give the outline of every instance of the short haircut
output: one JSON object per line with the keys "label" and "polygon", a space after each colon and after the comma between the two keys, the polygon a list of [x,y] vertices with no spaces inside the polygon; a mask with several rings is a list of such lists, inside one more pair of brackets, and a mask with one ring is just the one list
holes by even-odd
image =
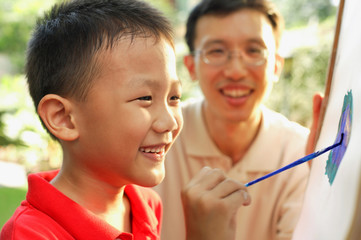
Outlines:
{"label": "short haircut", "polygon": [[190,52],[194,52],[194,43],[196,36],[196,26],[199,19],[203,16],[209,15],[218,16],[226,16],[235,12],[242,9],[253,9],[258,11],[264,14],[270,22],[273,28],[274,33],[277,46],[275,47],[279,47],[279,43],[284,27],[284,22],[283,18],[273,3],[267,0],[203,0],[198,4],[196,5],[190,13],[187,21],[185,39],[188,46]]}
{"label": "short haircut", "polygon": [[101,71],[101,67],[97,62],[97,55],[100,51],[111,48],[120,40],[124,38],[144,38],[153,37],[157,42],[162,37],[166,38],[174,48],[173,35],[171,24],[159,11],[148,4],[139,0],[74,0],[56,4],[37,21],[33,34],[28,44],[26,64],[25,70],[30,93],[36,109],[42,97],[48,94],[56,94],[63,97],[73,97],[78,100],[84,101],[95,77]]}

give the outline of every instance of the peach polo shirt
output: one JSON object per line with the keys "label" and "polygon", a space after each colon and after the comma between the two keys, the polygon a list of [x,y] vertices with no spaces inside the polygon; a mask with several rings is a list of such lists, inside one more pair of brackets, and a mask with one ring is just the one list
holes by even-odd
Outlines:
{"label": "peach polo shirt", "polygon": [[[263,119],[259,133],[251,147],[242,159],[233,166],[230,158],[219,151],[208,134],[201,111],[202,99],[185,104],[183,108],[184,124],[183,130],[168,154],[165,164],[166,170],[166,176],[163,182],[154,188],[161,196],[164,209],[163,214],[162,239],[185,240],[185,229],[184,218],[180,194],[181,190],[202,167],[206,166],[223,169],[231,177],[245,183],[267,174],[304,156],[306,143],[309,131],[300,125],[290,121],[280,114],[262,107]],[[292,233],[298,219],[309,174],[308,164],[303,164],[248,187],[252,200],[251,206],[241,206],[237,214],[237,225],[236,240],[278,240],[291,239]]]}

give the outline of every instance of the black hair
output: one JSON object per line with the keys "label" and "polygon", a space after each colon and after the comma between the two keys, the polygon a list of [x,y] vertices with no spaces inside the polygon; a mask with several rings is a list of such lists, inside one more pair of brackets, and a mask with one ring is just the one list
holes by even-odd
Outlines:
{"label": "black hair", "polygon": [[259,11],[265,15],[269,20],[272,25],[276,40],[277,47],[279,45],[279,41],[284,27],[284,22],[283,18],[273,3],[267,0],[203,0],[194,7],[190,13],[187,21],[185,39],[188,46],[190,52],[194,52],[194,41],[196,37],[196,33],[195,31],[198,20],[203,16],[207,15],[224,16],[231,14],[239,10],[244,9],[253,9]]}
{"label": "black hair", "polygon": [[25,71],[27,78],[30,93],[36,109],[42,97],[48,94],[57,94],[64,97],[74,97],[80,100],[85,100],[95,74],[99,71],[96,61],[96,55],[100,49],[111,49],[116,42],[125,37],[133,39],[137,37],[153,37],[158,41],[161,36],[166,38],[173,45],[173,34],[170,22],[156,9],[144,2],[136,0],[73,0],[54,5],[42,18],[38,19],[31,39],[28,45]]}

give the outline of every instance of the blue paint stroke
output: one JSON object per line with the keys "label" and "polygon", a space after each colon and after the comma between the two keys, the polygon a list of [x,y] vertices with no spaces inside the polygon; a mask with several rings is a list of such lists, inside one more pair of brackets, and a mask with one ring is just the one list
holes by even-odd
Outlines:
{"label": "blue paint stroke", "polygon": [[343,139],[342,144],[338,147],[333,149],[329,154],[326,166],[325,173],[328,177],[330,185],[332,185],[334,181],[336,174],[338,170],[347,148],[350,138],[351,129],[352,123],[353,108],[353,104],[352,89],[345,94],[342,110],[342,114],[339,121],[338,131],[335,142],[338,142],[342,135]]}

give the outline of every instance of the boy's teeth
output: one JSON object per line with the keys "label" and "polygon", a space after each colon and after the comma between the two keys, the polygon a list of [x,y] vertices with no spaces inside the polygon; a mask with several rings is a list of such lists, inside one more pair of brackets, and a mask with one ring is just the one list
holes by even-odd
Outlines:
{"label": "boy's teeth", "polygon": [[141,148],[139,149],[143,152],[150,153],[150,152],[154,153],[158,153],[163,151],[163,148]]}

